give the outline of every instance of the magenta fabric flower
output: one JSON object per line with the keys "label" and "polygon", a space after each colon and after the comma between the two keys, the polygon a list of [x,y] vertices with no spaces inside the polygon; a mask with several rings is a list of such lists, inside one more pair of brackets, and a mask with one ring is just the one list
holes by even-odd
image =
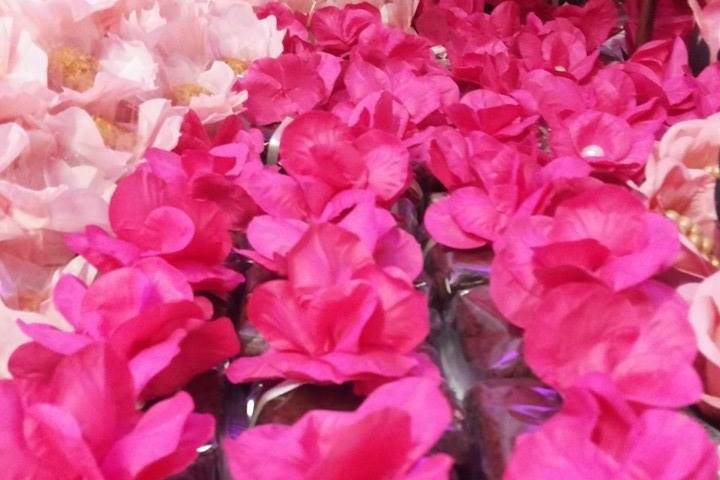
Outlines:
{"label": "magenta fabric flower", "polygon": [[222,266],[231,249],[231,240],[228,232],[230,219],[215,203],[192,198],[184,191],[158,177],[147,165],[142,167],[119,183],[110,203],[109,215],[111,227],[118,238],[114,239],[107,234],[94,227],[88,227],[85,233],[70,235],[67,240],[71,248],[84,256],[103,271],[132,263],[142,257],[159,256],[181,270],[189,282],[196,288],[222,293],[230,291],[242,281],[242,275]]}
{"label": "magenta fabric flower", "polygon": [[236,116],[228,117],[216,127],[215,135],[211,138],[197,116],[191,111],[186,115],[180,130],[181,134],[177,146],[172,152],[156,149],[148,149],[145,157],[152,172],[174,188],[195,199],[209,201],[220,207],[230,221],[232,230],[244,230],[252,217],[261,211],[243,187],[242,175],[247,171],[255,171],[261,168],[261,154],[264,148],[264,139],[262,133],[256,129],[244,130],[240,117]]}
{"label": "magenta fabric flower", "polygon": [[269,378],[282,378],[306,381],[341,383],[349,381],[402,377],[419,365],[411,353],[427,335],[429,328],[426,300],[422,293],[415,290],[409,278],[399,269],[381,269],[376,265],[370,252],[356,235],[332,224],[319,224],[309,228],[286,256],[288,279],[263,283],[250,294],[247,316],[269,344],[269,350],[257,357],[241,357],[234,361],[226,372],[231,381],[238,382]]}
{"label": "magenta fabric flower", "polygon": [[329,99],[341,70],[340,59],[325,53],[312,53],[292,54],[286,53],[275,59],[262,59],[253,63],[243,77],[238,81],[237,88],[248,91],[247,109],[246,116],[256,125],[266,125],[282,121],[287,116],[296,116],[320,106]]}
{"label": "magenta fabric flower", "polygon": [[598,50],[593,51],[587,47],[584,33],[569,21],[561,18],[543,24],[538,18],[531,15],[528,19],[526,30],[518,34],[517,41],[517,47],[527,70],[545,69],[556,75],[565,75],[580,81],[586,79],[594,69],[599,54]]}
{"label": "magenta fabric flower", "polygon": [[[508,226],[503,237],[494,243],[496,255],[492,265],[493,277],[491,288],[493,298],[498,307],[509,320],[521,326],[528,325],[537,316],[539,303],[550,290],[569,282],[600,282],[616,292],[639,284],[665,269],[674,262],[679,250],[676,226],[663,216],[649,212],[639,197],[620,187],[592,182],[566,182],[558,181],[548,187],[555,192],[544,195],[544,203],[536,204],[536,215],[520,216]],[[537,202],[537,195],[529,201]]]}
{"label": "magenta fabric flower", "polygon": [[445,454],[426,455],[450,423],[451,411],[435,380],[408,378],[378,387],[355,412],[312,411],[291,426],[270,424],[248,429],[236,438],[226,438],[223,443],[228,456],[230,471],[234,480],[267,480],[279,478],[290,480],[360,480],[369,479],[438,480],[448,478],[452,460]]}
{"label": "magenta fabric flower", "polygon": [[[444,108],[457,102],[459,98],[458,87],[446,73],[432,71],[428,72],[420,71],[412,65],[401,64],[394,68],[377,66],[359,54],[353,54],[345,71],[344,82],[349,98],[355,106],[367,100],[367,97],[384,92],[390,93],[408,112],[410,121],[415,125],[430,121],[431,116]],[[429,49],[423,48],[427,56]],[[383,59],[383,63],[390,60]]]}
{"label": "magenta fabric flower", "polygon": [[571,115],[553,127],[550,140],[553,151],[557,156],[577,156],[583,159],[598,172],[608,174],[622,178],[633,178],[642,170],[652,150],[654,139],[650,134],[638,129],[634,129],[621,118],[606,113],[587,111]]}
{"label": "magenta fabric flower", "polygon": [[[670,480],[711,480],[717,477],[718,462],[715,446],[708,440],[703,428],[684,414],[658,409],[638,411],[630,406],[604,377],[590,378],[579,386],[565,392],[565,402],[560,412],[548,421],[536,432],[525,434],[518,438],[513,455],[504,476],[506,480],[536,479],[541,480],[614,480],[619,479],[638,480],[648,478]],[[677,449],[677,439],[682,439],[683,449]]]}
{"label": "magenta fabric flower", "polygon": [[207,300],[194,297],[190,286],[179,271],[157,258],[139,260],[134,266],[115,270],[104,275],[87,287],[73,276],[62,277],[54,292],[54,300],[57,308],[72,326],[74,331],[68,332],[40,323],[21,323],[21,329],[35,341],[20,347],[10,359],[10,369],[17,378],[25,378],[45,368],[54,355],[70,355],[95,342],[105,342],[127,360],[137,392],[142,392],[143,398],[153,398],[175,392],[197,374],[201,373],[238,353],[239,345],[231,320],[224,318],[211,321],[212,309]]}
{"label": "magenta fabric flower", "polygon": [[438,129],[427,143],[428,168],[450,190],[449,195],[436,199],[425,212],[424,224],[434,240],[454,248],[468,249],[476,248],[499,239],[512,216],[535,188],[535,177],[538,167],[535,161],[511,146],[502,143],[489,135],[479,132],[473,132],[465,136],[449,129]]}
{"label": "magenta fabric flower", "polygon": [[297,118],[284,130],[280,148],[280,160],[283,167],[300,185],[311,213],[320,213],[335,194],[347,189],[366,188],[375,193],[382,204],[390,204],[404,192],[411,182],[409,155],[406,149],[396,137],[378,130],[360,132],[353,130],[332,114],[324,112],[312,112]]}
{"label": "magenta fabric flower", "polygon": [[433,239],[442,244],[453,248],[466,249],[477,248],[500,239],[511,218],[521,209],[528,210],[528,206],[523,206],[523,202],[545,183],[557,178],[569,178],[588,175],[589,170],[581,160],[570,157],[562,157],[554,160],[541,168],[535,159],[483,133],[475,132],[465,136],[451,129],[437,129],[426,143],[429,170],[450,190],[448,195],[434,200],[425,212],[424,224]]}
{"label": "magenta fabric flower", "polygon": [[380,12],[365,2],[358,5],[348,5],[343,8],[332,6],[324,7],[315,11],[310,20],[310,30],[313,34],[316,47],[335,55],[341,55],[347,52],[357,44],[360,35],[369,26],[382,23]]}
{"label": "magenta fabric flower", "polygon": [[538,306],[539,316],[526,324],[524,353],[527,363],[542,380],[562,391],[570,387],[585,375],[596,372],[602,373],[611,378],[626,400],[633,403],[668,408],[679,408],[696,402],[700,398],[701,384],[692,364],[697,352],[693,332],[687,320],[687,306],[673,290],[659,283],[651,281],[618,293],[598,284],[579,283],[564,285],[549,292]]}
{"label": "magenta fabric flower", "polygon": [[580,6],[568,3],[562,5],[554,11],[554,15],[568,20],[576,27],[581,30],[586,40],[588,48],[592,49],[596,48],[606,41],[609,35],[617,28],[618,20],[618,10],[612,0],[589,0]]}
{"label": "magenta fabric flower", "polygon": [[526,136],[536,125],[539,116],[530,109],[534,107],[528,93],[520,91],[515,92],[515,97],[496,93],[489,90],[478,89],[465,94],[459,103],[449,106],[447,110],[450,121],[462,130],[467,131],[479,130],[494,136],[501,140],[516,140]]}
{"label": "magenta fabric flower", "polygon": [[0,381],[0,403],[3,413],[3,441],[0,445],[0,453],[5,460],[4,473],[8,478],[23,478],[68,480],[78,478],[100,480],[123,479],[146,480],[164,478],[182,471],[196,459],[196,450],[213,436],[214,421],[211,415],[192,413],[193,401],[187,393],[181,392],[151,406],[144,412],[137,411],[130,372],[125,361],[110,348],[95,344],[64,358],[36,377],[28,380]]}
{"label": "magenta fabric flower", "polygon": [[[327,205],[317,220],[321,222],[334,223],[357,235],[372,254],[376,263],[383,268],[398,268],[404,271],[410,279],[414,279],[421,273],[423,260],[419,243],[407,232],[398,227],[392,214],[387,210],[377,207],[374,195],[367,190],[347,190],[335,196]],[[267,215],[258,215],[251,221],[247,231],[247,239],[253,249],[239,251],[269,269],[284,274],[286,273],[286,256],[310,227],[310,222]]]}

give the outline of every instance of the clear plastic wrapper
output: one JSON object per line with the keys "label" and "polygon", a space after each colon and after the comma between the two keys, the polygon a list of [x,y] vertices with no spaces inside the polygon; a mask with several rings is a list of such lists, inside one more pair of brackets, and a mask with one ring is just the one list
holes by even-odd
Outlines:
{"label": "clear plastic wrapper", "polygon": [[491,299],[488,284],[457,292],[449,304],[446,314],[450,317],[453,325],[457,331],[463,353],[475,374],[480,378],[495,377],[527,377],[531,374],[522,357],[522,333],[520,329],[508,323],[497,310]]}
{"label": "clear plastic wrapper", "polygon": [[515,439],[518,435],[530,431],[545,421],[559,409],[561,402],[558,394],[535,379],[527,378],[515,378],[511,379],[490,379],[479,383],[469,392],[465,402],[466,414],[469,430],[476,442],[475,446],[477,454],[481,460],[483,472],[487,480],[499,480],[510,457]]}

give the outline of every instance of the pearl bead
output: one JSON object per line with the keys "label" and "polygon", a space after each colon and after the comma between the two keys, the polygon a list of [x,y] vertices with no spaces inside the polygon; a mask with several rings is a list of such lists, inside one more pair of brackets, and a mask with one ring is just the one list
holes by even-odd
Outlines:
{"label": "pearl bead", "polygon": [[690,229],[692,225],[692,224],[691,220],[687,217],[681,215],[677,221],[677,223],[680,229],[683,233],[687,233]]}
{"label": "pearl bead", "polygon": [[702,244],[703,240],[702,236],[696,233],[692,233],[688,235],[688,237],[689,241],[699,248]]}
{"label": "pearl bead", "polygon": [[699,236],[701,232],[700,230],[700,226],[696,224],[692,224],[694,225],[691,225],[689,232],[690,235],[697,235]]}
{"label": "pearl bead", "polygon": [[605,156],[605,151],[601,146],[593,144],[594,145],[589,145],[584,147],[581,151],[581,156],[584,158],[590,158],[601,157]]}
{"label": "pearl bead", "polygon": [[567,69],[564,67],[560,65],[556,65],[555,67],[554,65],[554,70],[558,72],[567,72]]}
{"label": "pearl bead", "polygon": [[712,266],[716,268],[720,268],[720,261],[716,256],[715,258],[714,256],[710,258],[710,262]]}

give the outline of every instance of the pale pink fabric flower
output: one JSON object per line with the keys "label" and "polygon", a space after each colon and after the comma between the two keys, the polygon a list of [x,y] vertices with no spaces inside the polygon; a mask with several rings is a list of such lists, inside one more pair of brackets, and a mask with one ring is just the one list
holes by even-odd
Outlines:
{"label": "pale pink fabric flower", "polygon": [[425,456],[441,436],[451,419],[451,412],[448,404],[435,381],[418,378],[408,378],[378,387],[355,412],[311,411],[292,426],[270,424],[248,429],[236,438],[226,438],[223,443],[234,480],[268,480],[280,478],[291,480],[358,480],[388,478],[400,480],[440,480],[448,477],[452,459],[444,453]]}
{"label": "pale pink fabric flower", "polygon": [[720,3],[716,0],[708,0],[702,4],[697,0],[687,0],[692,11],[695,22],[698,26],[702,37],[708,45],[710,50],[709,57],[711,60],[717,58],[718,51],[720,50]]}
{"label": "pale pink fabric flower", "polygon": [[249,4],[242,2],[235,2],[225,8],[215,6],[213,13],[208,20],[208,38],[211,50],[216,59],[223,59],[236,69],[235,73],[242,74],[244,69],[254,61],[261,58],[275,58],[281,55],[283,51],[283,39],[285,35],[285,30],[278,30],[275,16],[269,16],[263,19],[258,18]]}
{"label": "pale pink fabric flower", "polygon": [[700,276],[706,276],[714,270],[710,261],[716,250],[717,233],[716,229],[717,215],[715,208],[715,183],[720,172],[718,168],[718,159],[720,155],[720,137],[716,134],[720,126],[720,113],[704,119],[683,121],[672,126],[659,142],[645,169],[645,182],[638,187],[649,199],[649,205],[652,210],[671,216],[679,225],[683,250],[676,267],[686,272]]}
{"label": "pale pink fabric flower", "polygon": [[703,402],[711,408],[709,410],[713,416],[717,416],[720,409],[720,340],[718,336],[720,323],[720,273],[715,273],[698,284],[685,286],[682,290],[689,296],[690,304],[689,316],[690,322],[694,329],[697,340],[697,346],[703,358],[699,368],[704,381],[705,391]]}
{"label": "pale pink fabric flower", "polygon": [[0,122],[12,120],[23,115],[38,115],[44,112],[52,98],[52,93],[47,87],[47,70],[48,62],[47,55],[33,39],[30,31],[24,28],[18,20],[9,16],[1,16],[4,12],[0,8],[0,43],[4,47],[0,51],[0,101],[4,105],[0,115]]}

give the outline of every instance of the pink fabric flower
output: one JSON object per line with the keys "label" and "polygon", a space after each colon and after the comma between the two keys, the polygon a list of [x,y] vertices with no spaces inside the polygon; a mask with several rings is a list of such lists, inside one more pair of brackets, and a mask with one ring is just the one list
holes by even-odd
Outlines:
{"label": "pink fabric flower", "polygon": [[400,269],[379,269],[367,248],[357,236],[333,224],[319,224],[311,227],[286,255],[288,279],[266,282],[254,290],[249,299],[248,317],[269,344],[269,350],[257,357],[241,357],[233,362],[226,373],[232,382],[239,382],[267,378],[282,378],[309,381],[341,383],[351,381],[402,377],[418,365],[411,353],[427,335],[429,327],[426,300],[422,293],[415,290],[409,279]]}
{"label": "pink fabric flower", "polygon": [[553,11],[554,16],[563,18],[568,20],[576,27],[581,30],[587,42],[588,49],[591,50],[596,48],[606,41],[609,35],[617,28],[618,20],[618,9],[612,0],[589,0],[581,6],[566,3]]}
{"label": "pink fabric flower", "polygon": [[698,349],[703,358],[700,364],[700,371],[704,381],[704,389],[703,402],[710,407],[709,411],[716,418],[720,409],[720,339],[718,335],[718,323],[720,319],[720,298],[719,291],[720,273],[715,273],[696,285],[692,285],[692,291],[690,295],[690,303],[689,318],[696,335]]}
{"label": "pink fabric flower", "polygon": [[349,5],[343,8],[332,6],[324,7],[315,11],[310,19],[310,29],[314,36],[315,45],[327,52],[336,55],[341,55],[347,52],[357,43],[359,36],[368,26],[381,23],[380,11],[364,3],[359,5]]}
{"label": "pink fabric flower", "polygon": [[[508,226],[503,237],[494,243],[496,255],[492,265],[493,279],[491,290],[493,299],[502,313],[512,322],[525,327],[537,316],[539,304],[550,290],[570,282],[600,282],[614,291],[619,291],[639,284],[671,265],[679,251],[676,228],[668,219],[647,210],[640,198],[620,187],[593,182],[589,185],[568,181],[550,184],[551,193],[544,192],[544,203],[536,204],[536,215],[520,216]],[[537,196],[529,201],[537,203]]]}
{"label": "pink fabric flower", "polygon": [[109,213],[111,226],[118,238],[114,239],[92,227],[88,227],[85,233],[68,236],[69,245],[77,252],[83,255],[102,270],[106,270],[129,264],[143,256],[160,256],[182,271],[188,280],[195,288],[224,293],[233,289],[243,279],[240,274],[222,266],[231,248],[231,240],[228,232],[229,218],[215,203],[191,198],[188,194],[154,174],[148,166],[143,166],[119,183],[111,201]]}
{"label": "pink fabric flower", "polygon": [[[376,263],[383,268],[398,268],[404,271],[410,279],[414,279],[421,273],[423,260],[419,243],[407,232],[398,227],[390,211],[377,207],[373,193],[363,190],[347,190],[336,195],[327,205],[317,220],[334,223],[358,236],[373,255]],[[247,238],[254,251],[243,250],[241,252],[269,269],[284,274],[286,270],[286,256],[310,227],[309,223],[294,219],[261,215],[253,218],[248,227]]]}
{"label": "pink fabric flower", "polygon": [[681,240],[683,247],[682,256],[678,260],[676,267],[686,272],[700,276],[706,276],[713,271],[709,261],[709,256],[714,254],[717,234],[716,230],[717,214],[715,208],[715,171],[720,153],[720,141],[715,134],[720,124],[720,115],[715,115],[702,120],[691,120],[677,123],[667,131],[657,146],[645,169],[645,182],[638,188],[648,197],[651,210],[665,214],[676,215],[675,220],[681,223]]}
{"label": "pink fabric flower", "polygon": [[716,59],[720,46],[720,37],[718,27],[720,24],[720,3],[712,0],[705,1],[703,6],[698,0],[688,0],[688,4],[692,10],[692,12],[695,22],[699,28],[702,37],[708,45],[710,51],[709,56],[710,59]]}
{"label": "pink fabric flower", "polygon": [[652,150],[654,137],[638,129],[634,129],[622,119],[606,113],[588,111],[582,113],[574,114],[561,121],[559,125],[553,125],[550,138],[553,151],[557,156],[579,156],[600,173],[608,173],[621,178],[632,178],[643,168]]}
{"label": "pink fabric flower", "polygon": [[[204,300],[194,298],[190,287],[180,272],[159,259],[142,259],[132,267],[118,269],[104,275],[87,287],[75,277],[67,276],[61,279],[54,291],[54,300],[58,309],[72,326],[75,331],[69,332],[41,323],[21,324],[22,330],[35,341],[16,350],[10,362],[10,368],[17,377],[27,376],[27,372],[36,372],[45,368],[44,359],[53,353],[60,355],[71,355],[93,342],[105,341],[119,354],[127,359],[137,392],[143,392],[143,398],[153,398],[171,393],[184,385],[194,376],[239,353],[239,344],[231,321],[225,318],[209,321],[212,310]],[[38,357],[38,350],[48,351]]]}
{"label": "pink fabric flower", "polygon": [[244,230],[252,217],[260,213],[259,209],[243,187],[242,175],[246,170],[255,171],[261,168],[261,154],[264,148],[263,134],[257,129],[244,130],[239,116],[229,116],[216,127],[215,135],[211,138],[201,121],[193,112],[189,112],[183,122],[177,147],[171,152],[155,149],[147,150],[146,159],[152,171],[170,185],[197,200],[209,201],[220,207],[229,219],[233,230]]}
{"label": "pink fabric flower", "polygon": [[515,149],[484,133],[473,132],[465,137],[448,128],[437,131],[429,140],[429,168],[434,175],[450,189],[449,195],[436,200],[427,209],[424,220],[427,230],[435,240],[444,245],[462,249],[477,248],[500,237],[508,222],[533,189],[533,177],[536,169],[533,160],[522,155]]}
{"label": "pink fabric flower", "polygon": [[311,212],[319,213],[336,193],[347,189],[366,188],[375,193],[382,204],[390,204],[410,185],[411,177],[408,152],[398,139],[391,135],[378,130],[363,132],[354,131],[334,115],[324,112],[313,112],[304,115],[293,121],[284,131],[280,147],[280,160],[284,169],[300,184]]}
{"label": "pink fabric flower", "polygon": [[[379,67],[368,59],[363,57],[360,52],[352,56],[343,78],[350,100],[356,105],[366,101],[368,97],[385,92],[390,93],[408,112],[410,121],[416,125],[426,120],[434,113],[457,102],[459,98],[458,87],[445,72],[432,72],[420,74],[407,65],[403,64],[390,69],[383,57],[382,61],[383,67]],[[421,50],[429,54],[429,49],[425,48]],[[377,52],[378,55],[385,55],[385,52]]]}
{"label": "pink fabric flower", "polygon": [[672,40],[661,40],[647,43],[639,48],[629,60],[628,65],[642,65],[647,67],[656,75],[663,88],[663,93],[668,105],[668,111],[673,122],[689,117],[694,117],[696,82],[690,71],[687,47],[681,38],[676,38]]}
{"label": "pink fabric flower", "polygon": [[527,31],[519,33],[516,42],[521,56],[528,70],[545,69],[555,74],[566,75],[578,80],[583,80],[590,75],[595,66],[600,51],[588,49],[583,32],[564,19],[557,19],[544,24],[532,14],[528,19]]}
{"label": "pink fabric flower", "polygon": [[196,459],[196,450],[213,436],[214,421],[211,415],[192,413],[193,401],[187,393],[181,392],[152,406],[144,413],[136,410],[133,386],[127,363],[109,348],[99,345],[92,345],[62,359],[37,378],[19,381],[0,381],[0,402],[3,413],[3,441],[0,445],[0,453],[6,461],[4,474],[11,478],[27,478],[69,480],[75,478],[98,479],[138,479],[165,478],[182,471]]}
{"label": "pink fabric flower", "polygon": [[[690,34],[693,28],[693,15],[687,0],[658,0],[655,10],[653,22],[649,40],[656,40],[680,37],[685,37]],[[638,30],[638,24],[641,16],[643,4],[641,0],[628,0],[624,6],[627,18],[628,43],[632,49],[637,46],[635,35]]]}
{"label": "pink fabric flower", "polygon": [[598,284],[579,283],[565,285],[555,289],[543,298],[537,310],[543,313],[527,323],[524,338],[524,352],[527,363],[542,380],[562,391],[570,387],[587,374],[598,372],[610,377],[626,400],[633,403],[667,408],[678,408],[697,402],[701,392],[700,380],[693,367],[696,350],[694,337],[687,319],[687,306],[671,289],[655,282],[647,282],[636,287],[616,293]]}
{"label": "pink fabric flower", "polygon": [[236,438],[228,438],[222,443],[228,455],[230,471],[235,480],[254,479],[259,480],[281,478],[289,480],[350,480],[390,478],[397,479],[446,479],[452,464],[451,458],[444,454],[425,455],[439,439],[451,418],[450,409],[436,382],[426,379],[408,378],[378,387],[355,412],[311,411],[292,426],[270,424],[249,429]]}
{"label": "pink fabric flower", "polygon": [[470,92],[463,96],[460,103],[452,105],[447,109],[449,120],[463,131],[479,130],[494,136],[501,140],[511,140],[521,138],[528,134],[535,126],[539,116],[528,109],[533,107],[527,104],[528,94],[521,91],[516,93],[517,99],[512,96],[502,95],[489,90],[478,89]]}
{"label": "pink fabric flower", "polygon": [[[716,478],[718,463],[715,446],[710,442],[701,426],[683,414],[659,409],[650,409],[638,412],[628,405],[606,379],[596,377],[587,380],[583,385],[566,391],[563,409],[536,432],[525,434],[518,438],[513,455],[504,476],[507,480],[533,479],[548,480],[560,478],[570,480],[658,479],[673,480],[710,480]],[[683,450],[677,450],[677,438],[683,438]]]}
{"label": "pink fabric flower", "polygon": [[264,125],[279,122],[288,116],[296,116],[309,111],[321,105],[329,99],[341,70],[340,61],[337,57],[323,53],[308,53],[306,54],[284,54],[276,59],[261,59],[252,64],[245,75],[238,81],[237,88],[248,91],[247,110],[246,115],[254,125]]}

